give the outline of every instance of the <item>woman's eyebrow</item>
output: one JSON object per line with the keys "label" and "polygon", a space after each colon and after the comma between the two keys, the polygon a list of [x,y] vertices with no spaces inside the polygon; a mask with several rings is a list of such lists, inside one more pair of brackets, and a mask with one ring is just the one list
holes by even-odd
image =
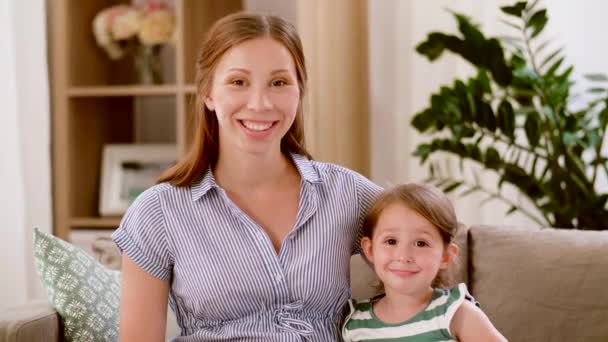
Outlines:
{"label": "woman's eyebrow", "polygon": [[283,73],[287,72],[288,74],[289,70],[287,69],[279,69],[272,71],[271,74]]}
{"label": "woman's eyebrow", "polygon": [[[251,74],[251,71],[247,69],[243,68],[233,67],[234,68],[230,68],[226,71],[231,72],[240,72],[248,74]],[[282,69],[277,69],[272,71],[271,74],[272,75],[280,73],[289,73],[289,70],[284,68],[280,68]]]}

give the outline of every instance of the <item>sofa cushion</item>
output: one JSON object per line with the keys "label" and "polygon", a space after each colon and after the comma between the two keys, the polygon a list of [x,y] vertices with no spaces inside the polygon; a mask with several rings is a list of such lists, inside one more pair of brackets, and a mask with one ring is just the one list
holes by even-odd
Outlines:
{"label": "sofa cushion", "polygon": [[608,341],[608,299],[608,231],[589,231],[546,229],[531,229],[485,226],[475,226],[470,229],[469,245],[470,263],[469,277],[472,293],[497,328],[511,341]]}
{"label": "sofa cushion", "polygon": [[38,272],[52,305],[61,317],[65,330],[65,336],[67,341],[118,341],[118,325],[120,278],[120,272],[107,269],[79,248],[51,235],[43,233],[36,229],[34,233],[34,250],[35,260]]}
{"label": "sofa cushion", "polygon": [[59,342],[63,341],[63,332],[59,323],[59,317],[56,311],[45,301],[36,301],[21,306],[8,308],[0,311],[0,342]]}

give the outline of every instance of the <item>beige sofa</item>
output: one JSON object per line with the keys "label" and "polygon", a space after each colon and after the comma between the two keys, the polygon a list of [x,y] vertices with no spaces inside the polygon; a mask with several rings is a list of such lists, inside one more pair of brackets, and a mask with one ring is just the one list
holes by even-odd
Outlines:
{"label": "beige sofa", "polygon": [[[470,291],[481,304],[482,308],[501,332],[512,342],[527,341],[577,341],[608,342],[608,232],[543,229],[530,229],[489,226],[474,226],[469,229],[463,228],[457,239],[461,247],[461,254],[458,262],[460,267],[454,270],[455,280],[467,282]],[[34,304],[0,312],[0,342],[29,342],[42,341],[49,342],[62,341],[61,321],[57,314],[46,304]],[[353,296],[357,298],[368,297],[374,293],[374,276],[368,266],[357,256],[352,259],[352,272]]]}

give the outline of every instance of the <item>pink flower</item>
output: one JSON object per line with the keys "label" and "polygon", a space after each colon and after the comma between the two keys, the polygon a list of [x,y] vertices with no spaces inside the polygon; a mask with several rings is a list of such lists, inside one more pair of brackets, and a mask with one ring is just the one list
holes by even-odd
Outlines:
{"label": "pink flower", "polygon": [[141,7],[144,14],[148,14],[151,12],[157,11],[158,10],[162,10],[166,9],[166,5],[162,2],[158,1],[147,1]]}
{"label": "pink flower", "polygon": [[134,44],[148,46],[165,44],[170,41],[175,29],[175,18],[173,13],[163,1],[145,1],[141,6],[136,7],[125,4],[114,5],[99,12],[95,17],[92,24],[96,42],[108,55],[112,59],[120,59],[133,48]]}

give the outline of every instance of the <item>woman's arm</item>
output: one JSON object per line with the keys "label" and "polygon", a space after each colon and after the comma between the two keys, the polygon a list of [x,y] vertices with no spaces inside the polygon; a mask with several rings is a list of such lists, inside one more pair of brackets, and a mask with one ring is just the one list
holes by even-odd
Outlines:
{"label": "woman's arm", "polygon": [[161,342],[165,340],[165,336],[169,287],[169,282],[161,280],[151,275],[138,266],[124,253],[122,259],[122,282],[119,327],[119,340],[133,342],[141,341],[152,342]]}
{"label": "woman's arm", "polygon": [[450,325],[450,329],[453,335],[458,341],[463,342],[506,342],[507,340],[492,324],[487,316],[478,308],[470,302],[465,300],[456,312]]}

